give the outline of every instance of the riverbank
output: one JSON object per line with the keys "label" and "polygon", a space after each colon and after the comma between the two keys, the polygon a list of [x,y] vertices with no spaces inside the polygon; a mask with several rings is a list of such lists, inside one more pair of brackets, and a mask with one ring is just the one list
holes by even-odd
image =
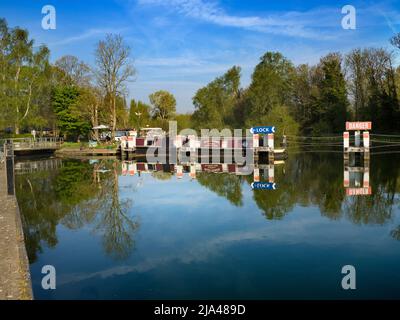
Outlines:
{"label": "riverbank", "polygon": [[33,299],[31,280],[27,255],[25,245],[20,213],[16,197],[7,195],[7,183],[6,178],[5,165],[0,163],[0,202],[2,207],[0,213],[0,300],[29,300]]}
{"label": "riverbank", "polygon": [[117,149],[93,148],[62,148],[56,151],[55,150],[55,155],[58,156],[65,156],[63,157],[69,156],[73,157],[80,156],[115,156],[119,153]]}

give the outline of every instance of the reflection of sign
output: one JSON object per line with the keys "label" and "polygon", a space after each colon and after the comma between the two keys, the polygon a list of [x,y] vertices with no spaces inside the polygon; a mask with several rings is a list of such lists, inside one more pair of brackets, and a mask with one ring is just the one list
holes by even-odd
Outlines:
{"label": "reflection of sign", "polygon": [[371,195],[372,194],[372,190],[371,187],[368,187],[364,188],[347,188],[346,191],[346,195],[349,196],[367,195]]}
{"label": "reflection of sign", "polygon": [[371,130],[372,128],[372,122],[346,122],[346,130]]}
{"label": "reflection of sign", "polygon": [[275,183],[259,182],[253,182],[251,185],[252,189],[257,190],[274,190],[276,189],[276,185]]}
{"label": "reflection of sign", "polygon": [[273,126],[261,126],[259,127],[254,127],[250,129],[250,132],[253,134],[266,134],[275,133],[275,127]]}
{"label": "reflection of sign", "polygon": [[223,171],[222,165],[218,164],[202,164],[201,167],[203,172],[218,173]]}

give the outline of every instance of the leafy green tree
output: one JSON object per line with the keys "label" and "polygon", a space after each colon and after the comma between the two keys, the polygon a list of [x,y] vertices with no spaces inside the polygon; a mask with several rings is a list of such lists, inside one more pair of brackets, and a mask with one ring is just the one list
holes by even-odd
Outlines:
{"label": "leafy green tree", "polygon": [[166,91],[160,90],[150,95],[149,98],[152,105],[152,109],[151,111],[154,118],[164,120],[172,119],[174,117],[176,110],[176,101],[174,96],[170,93]]}
{"label": "leafy green tree", "polygon": [[221,174],[207,173],[203,172],[197,175],[197,180],[199,184],[214,192],[219,196],[226,198],[232,204],[239,207],[243,205],[243,199],[241,183],[240,177],[235,175],[225,174]]}
{"label": "leafy green tree", "polygon": [[[80,120],[89,122],[92,128],[97,127],[100,123],[100,119],[104,118],[104,105],[103,100],[102,93],[99,88],[91,86],[87,86],[85,87],[79,88],[79,94],[77,98],[76,104],[77,108],[73,109],[77,111],[77,116]],[[93,137],[95,140],[99,140],[99,134],[98,130],[94,130]]]}
{"label": "leafy green tree", "polygon": [[246,113],[246,123],[248,127],[254,126],[253,122],[258,122],[260,117],[268,114],[271,109],[275,106],[291,106],[292,85],[295,72],[293,64],[280,53],[278,52],[267,52],[261,59],[260,63],[256,67],[252,76],[252,81],[247,92],[248,102],[248,107]]}
{"label": "leafy green tree", "polygon": [[274,125],[277,131],[275,135],[278,139],[284,135],[290,135],[295,136],[299,134],[299,125],[290,114],[288,107],[284,106],[274,106],[267,115],[260,117],[259,122],[255,122],[255,125]]}
{"label": "leafy green tree", "polygon": [[188,114],[178,114],[175,116],[175,120],[177,121],[178,130],[188,129],[193,127],[192,124],[193,124],[192,119],[192,114],[186,113]]}
{"label": "leafy green tree", "polygon": [[217,78],[206,86],[197,91],[193,101],[195,108],[192,119],[196,129],[200,129],[205,127],[221,129],[225,127],[229,127],[233,122],[233,112],[239,96],[240,76],[241,69],[235,66],[229,70],[222,76]]}
{"label": "leafy green tree", "polygon": [[293,110],[292,112],[295,120],[299,123],[300,129],[302,134],[310,135],[312,133],[314,124],[319,120],[318,107],[318,103],[320,96],[319,83],[321,82],[322,76],[321,70],[315,67],[311,67],[308,65],[305,64],[297,66],[296,73],[293,84]]}
{"label": "leafy green tree", "polygon": [[320,116],[320,123],[324,124],[326,132],[343,132],[344,124],[347,118],[347,111],[349,104],[347,93],[346,82],[341,67],[341,58],[340,54],[332,53],[321,59],[320,67],[323,73],[323,77],[320,86],[319,112]]}
{"label": "leafy green tree", "polygon": [[42,104],[49,101],[42,98],[49,79],[49,51],[47,47],[43,46],[34,49],[34,40],[30,39],[28,31],[18,27],[10,29],[4,19],[0,19],[0,33],[1,37],[0,46],[0,67],[1,71],[0,84],[0,111],[3,117],[3,122],[13,126],[16,134],[19,134],[22,126],[27,126],[30,124],[39,124],[44,122],[43,118],[38,117]]}
{"label": "leafy green tree", "polygon": [[57,124],[62,134],[69,137],[76,138],[80,135],[87,135],[91,127],[90,122],[80,116],[78,105],[79,90],[73,86],[63,86],[61,87],[57,87],[53,89],[52,100],[52,106],[57,118]]}
{"label": "leafy green tree", "polygon": [[139,129],[145,126],[150,124],[151,115],[150,114],[151,107],[147,104],[146,104],[141,101],[137,101],[133,99],[132,99],[130,104],[129,117],[129,125],[132,127]]}

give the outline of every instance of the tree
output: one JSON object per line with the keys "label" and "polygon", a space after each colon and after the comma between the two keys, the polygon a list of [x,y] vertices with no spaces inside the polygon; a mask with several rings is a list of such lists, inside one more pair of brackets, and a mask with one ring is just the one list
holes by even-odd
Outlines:
{"label": "tree", "polygon": [[400,33],[397,34],[390,39],[391,44],[399,49],[400,49]]}
{"label": "tree", "polygon": [[380,131],[391,131],[397,129],[399,118],[399,111],[398,94],[396,86],[396,73],[393,67],[393,59],[392,54],[384,49],[369,48],[365,49],[356,49],[346,56],[346,65],[349,72],[348,83],[353,99],[353,109],[355,112],[356,120],[369,120],[374,122],[374,128]]}
{"label": "tree", "polygon": [[75,85],[83,87],[84,86],[86,87],[90,85],[91,79],[91,70],[89,66],[82,61],[81,61],[76,57],[71,55],[67,55],[62,57],[55,62],[55,66],[62,71],[62,80],[63,84],[70,85]]}
{"label": "tree", "polygon": [[152,105],[152,109],[151,111],[154,119],[168,120],[171,119],[174,115],[176,111],[176,101],[174,96],[170,93],[166,91],[160,90],[150,95],[149,98]]}
{"label": "tree", "polygon": [[120,129],[128,129],[129,125],[129,109],[128,111],[126,100],[124,96],[118,95],[116,101],[117,123],[117,128]]}
{"label": "tree", "polygon": [[240,75],[241,69],[235,66],[230,69],[222,76],[217,78],[206,86],[198,90],[193,100],[195,111],[193,115],[193,122],[195,127],[200,130],[203,125],[210,128],[222,129],[233,122],[233,116],[234,108],[238,100],[240,92]]}
{"label": "tree", "polygon": [[[101,90],[98,88],[90,86],[79,88],[79,94],[77,98],[76,105],[77,116],[81,119],[90,122],[92,128],[98,126],[100,117],[103,110],[103,96]],[[99,141],[99,137],[98,130],[95,130],[93,137],[95,140]]]}
{"label": "tree", "polygon": [[259,122],[256,122],[255,125],[274,125],[277,131],[275,135],[278,139],[284,135],[290,135],[294,136],[298,135],[299,131],[299,125],[293,118],[290,114],[288,107],[284,106],[277,106],[279,105],[273,107],[267,115],[261,116]]}
{"label": "tree", "polygon": [[192,122],[192,114],[187,113],[185,114],[177,114],[175,118],[175,119],[177,122],[178,130],[180,131],[186,129],[192,128],[193,127]]}
{"label": "tree", "polygon": [[353,106],[354,116],[356,120],[360,119],[361,115],[364,113],[367,106],[368,98],[368,82],[367,71],[368,67],[367,62],[367,54],[366,50],[359,49],[355,49],[346,55],[345,61],[345,65],[347,70],[348,76],[347,82],[353,102]]}
{"label": "tree", "polygon": [[1,36],[0,47],[0,66],[1,70],[0,89],[0,109],[5,123],[13,125],[16,134],[19,134],[22,125],[26,125],[30,122],[35,124],[44,120],[39,118],[35,115],[40,110],[42,101],[41,97],[42,91],[48,82],[49,70],[49,51],[47,47],[43,46],[34,49],[34,41],[30,39],[28,31],[17,27],[12,29],[9,28],[5,20],[1,18],[0,23],[0,32]]}
{"label": "tree", "polygon": [[318,103],[320,96],[319,84],[322,78],[322,73],[320,69],[314,66],[311,66],[304,64],[297,66],[293,84],[293,115],[295,120],[299,123],[302,133],[307,135],[312,133],[313,125],[319,120],[318,107]]}
{"label": "tree", "polygon": [[62,133],[67,136],[68,135],[76,139],[80,135],[86,135],[91,128],[90,122],[81,116],[81,112],[78,103],[79,91],[76,87],[72,86],[62,86],[54,88],[52,96],[52,101],[53,109],[56,115],[57,119],[57,124]]}
{"label": "tree", "polygon": [[319,103],[320,119],[320,123],[327,132],[342,132],[347,116],[347,109],[349,104],[347,94],[346,82],[341,67],[341,56],[337,53],[332,53],[321,59],[320,66],[323,73],[323,77],[320,86],[320,98]]}
{"label": "tree", "polygon": [[99,42],[95,51],[97,69],[96,74],[99,85],[104,89],[108,97],[108,104],[111,116],[112,134],[114,138],[117,124],[117,96],[122,94],[125,88],[125,83],[130,80],[131,80],[135,73],[135,69],[129,59],[130,53],[130,47],[125,44],[122,37],[120,35],[108,34],[105,39]]}
{"label": "tree", "polygon": [[151,107],[147,104],[146,104],[141,101],[136,101],[132,99],[130,104],[129,117],[129,125],[138,129],[148,124],[149,124],[151,118],[150,113]]}
{"label": "tree", "polygon": [[268,52],[260,59],[260,63],[256,67],[252,76],[252,81],[247,92],[248,100],[248,108],[246,112],[247,118],[246,123],[248,127],[253,126],[253,122],[258,120],[262,115],[267,114],[274,106],[281,105],[291,106],[292,90],[292,85],[295,72],[293,64],[280,53],[278,52]]}

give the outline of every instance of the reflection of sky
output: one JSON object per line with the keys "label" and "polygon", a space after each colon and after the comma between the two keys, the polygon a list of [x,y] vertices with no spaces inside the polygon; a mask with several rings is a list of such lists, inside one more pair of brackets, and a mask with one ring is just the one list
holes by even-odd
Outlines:
{"label": "reflection of sky", "polygon": [[[296,206],[281,220],[266,220],[254,201],[252,192],[247,183],[243,183],[243,207],[235,207],[226,199],[201,186],[196,180],[191,181],[186,175],[181,181],[174,177],[165,181],[155,179],[149,175],[120,177],[120,199],[131,199],[133,203],[129,213],[132,218],[137,217],[141,227],[134,236],[136,247],[130,258],[124,261],[114,261],[105,256],[101,244],[101,239],[88,228],[72,231],[59,225],[58,230],[59,245],[53,250],[45,249],[38,262],[32,266],[34,284],[38,297],[73,298],[85,297],[118,298],[161,298],[216,297],[220,298],[317,297],[347,297],[339,288],[341,266],[352,263],[366,279],[360,281],[360,287],[354,297],[362,297],[390,295],[394,289],[400,289],[400,279],[397,272],[400,262],[398,252],[400,244],[390,237],[390,231],[400,223],[399,217],[382,226],[364,226],[355,225],[344,218],[334,221],[321,215],[318,207],[304,207]],[[40,271],[38,266],[55,263],[58,273],[58,290],[53,293],[44,293],[38,288]],[[263,290],[267,283],[273,292]],[[385,272],[385,279],[379,276],[379,272]],[[265,191],[266,198],[273,191]],[[368,290],[378,285],[374,291]]]}

